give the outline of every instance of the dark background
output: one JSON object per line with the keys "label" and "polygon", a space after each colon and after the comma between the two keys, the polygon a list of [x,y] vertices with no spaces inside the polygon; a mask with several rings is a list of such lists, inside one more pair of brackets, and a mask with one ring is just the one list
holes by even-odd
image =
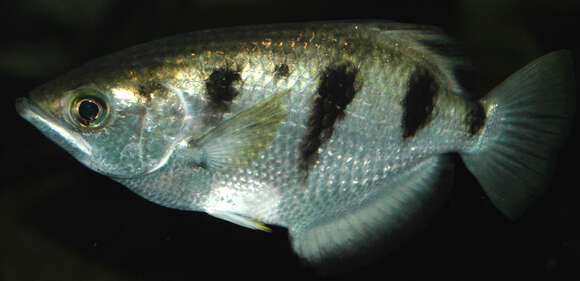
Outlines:
{"label": "dark background", "polygon": [[[481,87],[487,91],[531,60],[550,51],[565,48],[573,49],[577,56],[580,9],[580,2],[547,0],[439,1],[312,1],[224,0],[143,2],[102,0],[74,1],[29,0],[0,4],[0,78],[2,82],[2,186],[0,190],[0,280],[186,280],[224,278],[291,278],[305,280],[318,278],[311,269],[303,266],[292,252],[285,229],[275,228],[272,234],[249,230],[199,213],[177,211],[161,207],[140,198],[112,180],[88,170],[19,117],[13,107],[15,98],[85,61],[129,46],[172,34],[208,28],[249,24],[338,19],[374,18],[440,26],[464,44],[481,76]],[[577,163],[578,157],[578,125],[574,125],[573,134],[561,152],[552,185],[543,198],[517,222],[508,221],[490,203],[475,180],[458,160],[454,189],[447,204],[434,218],[426,229],[391,254],[364,268],[335,278],[353,279],[418,280],[580,280],[580,246]]]}

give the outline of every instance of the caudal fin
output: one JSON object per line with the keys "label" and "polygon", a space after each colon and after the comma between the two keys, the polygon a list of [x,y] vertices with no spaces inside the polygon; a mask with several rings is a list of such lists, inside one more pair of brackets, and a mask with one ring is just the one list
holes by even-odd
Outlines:
{"label": "caudal fin", "polygon": [[480,145],[472,151],[461,155],[467,167],[475,176],[495,206],[508,217],[514,219],[520,216],[543,192],[550,178],[555,160],[555,154],[569,133],[573,120],[575,108],[575,87],[571,51],[561,50],[546,55],[535,60],[508,78],[489,93],[483,100],[487,110],[487,123],[481,137]]}

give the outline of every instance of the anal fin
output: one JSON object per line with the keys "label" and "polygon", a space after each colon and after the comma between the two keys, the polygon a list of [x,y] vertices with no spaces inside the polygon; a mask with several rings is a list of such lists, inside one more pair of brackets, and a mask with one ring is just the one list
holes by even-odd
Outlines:
{"label": "anal fin", "polygon": [[430,158],[399,176],[395,180],[376,187],[385,191],[379,193],[377,197],[365,205],[349,214],[331,219],[324,222],[300,229],[290,229],[291,240],[296,253],[309,264],[314,266],[324,274],[334,274],[354,268],[367,262],[374,257],[387,252],[397,246],[415,232],[425,226],[426,221],[445,199],[452,184],[453,172],[450,156],[444,155]]}

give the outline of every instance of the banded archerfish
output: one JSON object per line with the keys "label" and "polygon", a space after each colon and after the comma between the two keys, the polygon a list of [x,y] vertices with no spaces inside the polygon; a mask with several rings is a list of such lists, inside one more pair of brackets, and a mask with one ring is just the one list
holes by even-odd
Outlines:
{"label": "banded archerfish", "polygon": [[94,60],[32,91],[29,98],[18,99],[16,107],[21,115],[86,166],[121,183],[143,197],[163,206],[185,210],[201,211],[246,227],[269,231],[267,224],[288,227],[294,251],[307,262],[321,267],[358,261],[374,248],[389,249],[420,228],[441,203],[452,184],[450,153],[457,153],[479,182],[495,206],[509,218],[517,218],[541,195],[549,178],[553,157],[570,129],[575,108],[574,83],[571,56],[567,50],[553,52],[535,60],[512,75],[485,96],[478,92],[469,60],[460,54],[460,47],[437,28],[380,21],[362,22],[333,22],[240,27],[183,34],[140,45]]}

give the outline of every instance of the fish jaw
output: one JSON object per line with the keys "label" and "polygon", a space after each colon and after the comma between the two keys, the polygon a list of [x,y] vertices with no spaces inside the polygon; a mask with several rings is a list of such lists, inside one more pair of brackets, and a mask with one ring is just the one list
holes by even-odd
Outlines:
{"label": "fish jaw", "polygon": [[27,98],[20,98],[16,100],[16,109],[20,116],[32,124],[48,138],[70,153],[77,159],[83,163],[85,163],[93,154],[91,145],[78,133],[70,129],[64,122],[52,117],[47,113],[42,110]]}

